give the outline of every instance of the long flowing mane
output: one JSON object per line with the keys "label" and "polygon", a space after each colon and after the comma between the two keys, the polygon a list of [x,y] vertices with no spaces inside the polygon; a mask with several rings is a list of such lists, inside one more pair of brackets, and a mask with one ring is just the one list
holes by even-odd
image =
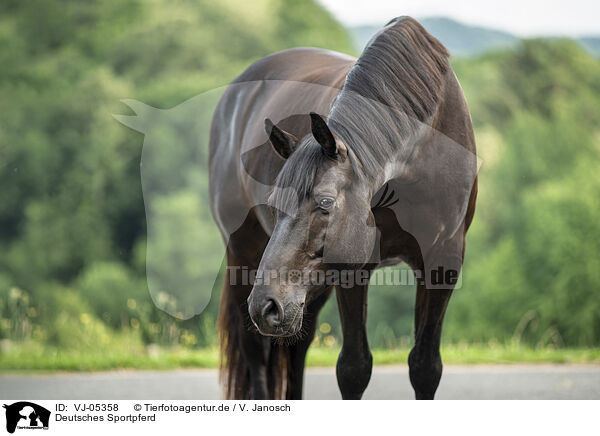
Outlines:
{"label": "long flowing mane", "polygon": [[397,17],[373,37],[350,72],[329,116],[330,127],[354,153],[363,167],[368,171],[375,171],[389,159],[391,153],[408,140],[413,133],[415,125],[428,122],[434,114],[441,98],[445,74],[450,68],[448,60],[449,55],[445,47],[416,21],[409,17]]}
{"label": "long flowing mane", "polygon": [[[374,174],[380,171],[396,152],[411,139],[419,123],[428,123],[433,116],[441,98],[445,74],[450,69],[447,49],[415,20],[409,17],[398,17],[386,25],[379,33],[374,36],[348,74],[343,87],[336,99],[328,117],[328,123],[331,129],[353,153],[358,162],[352,162],[364,174]],[[298,194],[297,200],[302,200],[310,193],[319,163],[327,158],[312,136],[307,136],[287,161],[275,182],[277,187],[292,187]],[[292,206],[293,200],[281,190],[276,189],[272,204],[281,211]]]}

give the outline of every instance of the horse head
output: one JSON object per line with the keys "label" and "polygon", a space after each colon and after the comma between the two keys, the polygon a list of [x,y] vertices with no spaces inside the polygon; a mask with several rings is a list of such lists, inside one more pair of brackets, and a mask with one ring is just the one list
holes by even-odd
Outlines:
{"label": "horse head", "polygon": [[272,125],[270,121],[266,122],[269,137],[276,151],[287,160],[277,178],[269,203],[276,212],[276,223],[270,239],[261,259],[253,289],[248,299],[249,311],[252,321],[263,335],[280,336],[294,336],[301,330],[304,307],[326,289],[339,282],[340,275],[345,268],[356,270],[370,259],[375,240],[375,225],[370,206],[370,195],[367,185],[353,166],[347,148],[331,131],[324,120],[317,114],[311,113],[311,134],[300,140]]}

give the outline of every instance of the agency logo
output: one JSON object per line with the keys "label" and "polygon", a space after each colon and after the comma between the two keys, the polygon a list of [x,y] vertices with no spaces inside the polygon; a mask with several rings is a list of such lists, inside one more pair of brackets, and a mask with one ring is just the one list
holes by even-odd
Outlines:
{"label": "agency logo", "polygon": [[14,433],[16,429],[48,429],[51,412],[43,407],[31,402],[22,401],[7,405],[2,405],[6,410],[6,429],[10,434]]}

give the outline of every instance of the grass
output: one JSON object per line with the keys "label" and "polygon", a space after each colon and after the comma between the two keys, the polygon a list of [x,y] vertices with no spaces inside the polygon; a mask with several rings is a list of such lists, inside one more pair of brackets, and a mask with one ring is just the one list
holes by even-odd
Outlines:
{"label": "grass", "polygon": [[[558,349],[548,348],[538,349],[515,345],[450,345],[442,348],[442,356],[444,363],[449,365],[486,364],[516,364],[520,363],[539,364],[572,364],[591,363],[600,364],[600,349]],[[384,365],[407,364],[409,349],[397,349],[391,350],[378,349],[372,350],[374,365]],[[307,362],[309,366],[327,366],[334,365],[337,358],[338,350],[325,348],[314,348],[309,351]]]}
{"label": "grass", "polygon": [[[118,369],[163,370],[181,368],[216,368],[218,364],[218,352],[215,348],[195,350],[179,348],[175,349],[126,350],[97,352],[63,351],[24,344],[12,346],[11,350],[0,353],[0,372],[63,371],[97,371]],[[519,363],[538,364],[548,363],[557,364],[576,364],[587,363],[600,364],[600,348],[563,349],[547,348],[533,348],[512,344],[507,345],[451,345],[443,347],[442,352],[444,364],[515,364]],[[308,351],[307,366],[334,366],[339,352],[338,348],[313,347]],[[409,350],[405,349],[383,350],[373,350],[374,365],[385,365],[406,364]]]}

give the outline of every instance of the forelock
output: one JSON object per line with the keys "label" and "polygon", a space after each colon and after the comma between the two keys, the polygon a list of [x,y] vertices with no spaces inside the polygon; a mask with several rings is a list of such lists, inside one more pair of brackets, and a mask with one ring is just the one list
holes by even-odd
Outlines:
{"label": "forelock", "polygon": [[301,202],[309,196],[313,190],[318,170],[325,163],[331,160],[324,152],[322,148],[311,135],[304,139],[287,160],[277,177],[271,198],[271,205],[280,211],[286,212],[297,208]]}

